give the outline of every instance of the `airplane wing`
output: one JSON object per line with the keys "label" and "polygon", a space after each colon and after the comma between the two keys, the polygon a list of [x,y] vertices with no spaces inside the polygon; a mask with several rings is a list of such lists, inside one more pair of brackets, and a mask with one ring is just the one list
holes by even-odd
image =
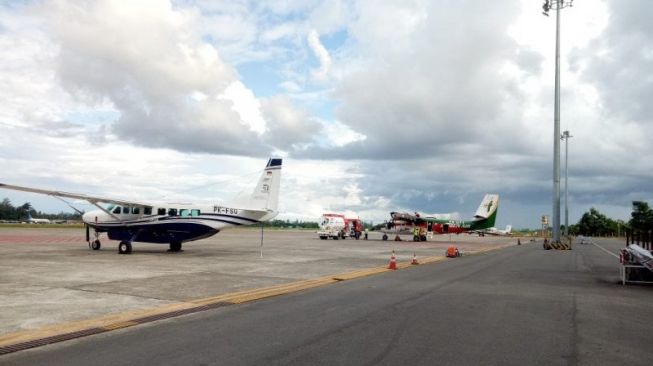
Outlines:
{"label": "airplane wing", "polygon": [[393,220],[402,220],[410,222],[415,222],[421,220],[421,218],[420,217],[413,214],[401,212],[391,212],[390,214]]}
{"label": "airplane wing", "polygon": [[40,189],[6,184],[0,182],[0,188],[8,189],[26,192],[42,194],[57,197],[61,197],[84,200],[92,204],[97,206],[98,203],[111,203],[119,205],[136,206],[149,206],[151,205],[140,202],[125,200],[79,194],[60,191]]}

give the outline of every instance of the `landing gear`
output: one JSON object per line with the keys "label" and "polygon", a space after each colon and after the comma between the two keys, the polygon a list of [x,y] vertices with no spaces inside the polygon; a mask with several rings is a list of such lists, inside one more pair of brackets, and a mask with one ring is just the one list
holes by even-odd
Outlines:
{"label": "landing gear", "polygon": [[382,239],[382,240],[386,241],[388,240],[388,236],[387,234],[383,234]]}
{"label": "landing gear", "polygon": [[126,241],[121,241],[118,248],[119,250],[119,254],[130,254],[132,251],[132,247],[131,243]]}
{"label": "landing gear", "polygon": [[99,238],[100,233],[97,231],[94,232],[94,235],[95,239],[93,240],[90,239],[90,230],[88,225],[84,225],[86,226],[86,239],[90,248],[93,250],[100,250],[101,246],[101,244]]}
{"label": "landing gear", "polygon": [[171,242],[169,248],[168,252],[181,252],[182,250],[182,243],[180,242]]}

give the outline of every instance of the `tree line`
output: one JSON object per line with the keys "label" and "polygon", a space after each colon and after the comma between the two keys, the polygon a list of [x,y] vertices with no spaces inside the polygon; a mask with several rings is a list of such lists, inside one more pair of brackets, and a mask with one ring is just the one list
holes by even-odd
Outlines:
{"label": "tree line", "polygon": [[4,198],[0,204],[0,220],[7,221],[25,221],[28,217],[28,213],[34,218],[46,218],[52,220],[81,220],[81,214],[77,213],[70,213],[62,212],[55,214],[50,214],[35,210],[29,202],[27,202],[19,206],[14,206],[8,198]]}
{"label": "tree line", "polygon": [[633,207],[630,220],[626,222],[622,220],[614,220],[604,215],[594,208],[584,213],[577,224],[569,226],[569,233],[572,235],[597,236],[625,236],[627,232],[633,231],[644,232],[648,232],[653,229],[653,211],[649,206],[647,202],[639,201],[633,201]]}

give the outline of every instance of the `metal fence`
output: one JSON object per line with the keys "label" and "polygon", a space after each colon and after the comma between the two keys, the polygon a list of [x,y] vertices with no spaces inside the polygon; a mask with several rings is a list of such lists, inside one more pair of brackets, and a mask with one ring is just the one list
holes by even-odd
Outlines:
{"label": "metal fence", "polygon": [[653,232],[650,230],[631,230],[626,233],[626,246],[630,244],[636,244],[649,251],[653,250]]}

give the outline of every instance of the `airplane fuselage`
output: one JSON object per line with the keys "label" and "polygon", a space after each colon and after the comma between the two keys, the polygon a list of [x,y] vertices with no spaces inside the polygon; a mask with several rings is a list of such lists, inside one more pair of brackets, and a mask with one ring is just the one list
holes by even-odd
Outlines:
{"label": "airplane fuselage", "polygon": [[105,211],[95,210],[84,214],[82,218],[85,223],[99,232],[106,232],[109,238],[113,240],[158,243],[184,242],[202,239],[216,234],[223,228],[233,226],[249,225],[272,218],[275,214],[270,211],[245,209],[228,206],[210,205],[172,204],[154,204],[150,206],[130,206],[110,205]]}
{"label": "airplane fuselage", "polygon": [[424,218],[417,222],[413,222],[402,220],[390,220],[380,231],[387,234],[400,235],[413,235],[415,227],[420,228],[421,233],[446,234],[459,234],[471,230],[474,223],[473,221],[462,221]]}

